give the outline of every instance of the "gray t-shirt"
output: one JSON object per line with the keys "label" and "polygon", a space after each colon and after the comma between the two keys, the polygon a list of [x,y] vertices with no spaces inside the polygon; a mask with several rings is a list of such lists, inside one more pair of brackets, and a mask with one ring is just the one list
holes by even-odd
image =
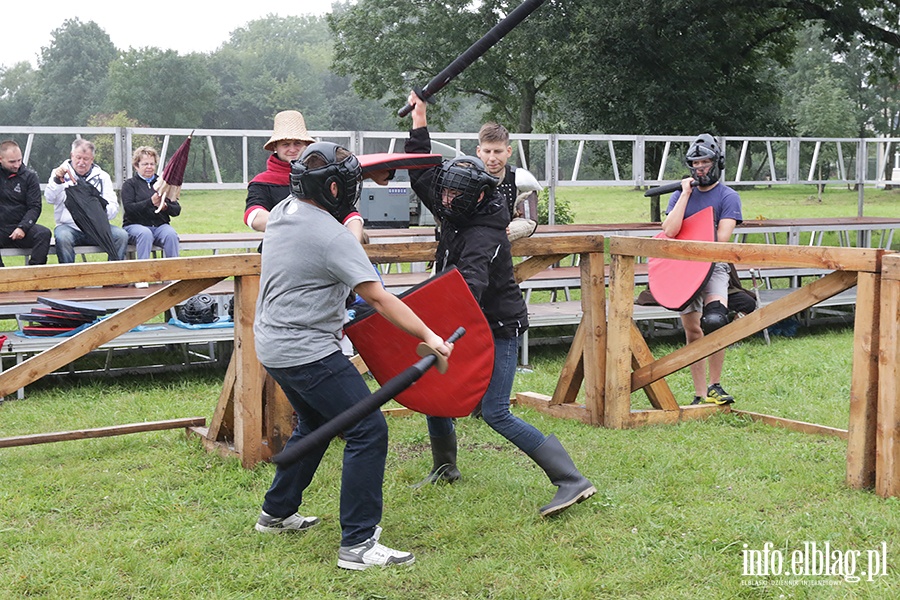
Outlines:
{"label": "gray t-shirt", "polygon": [[353,234],[324,210],[291,197],[277,205],[270,214],[263,244],[260,291],[257,303],[254,331],[256,351],[259,359],[266,366],[282,368],[309,364],[340,350],[339,341],[346,312],[345,302],[351,289],[364,282],[380,280],[362,247]]}

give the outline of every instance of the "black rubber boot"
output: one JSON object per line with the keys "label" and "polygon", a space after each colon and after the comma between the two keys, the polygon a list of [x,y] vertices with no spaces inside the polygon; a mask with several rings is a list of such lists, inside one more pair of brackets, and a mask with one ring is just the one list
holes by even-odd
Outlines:
{"label": "black rubber boot", "polygon": [[461,478],[461,474],[456,465],[457,451],[457,439],[455,431],[447,435],[438,437],[430,437],[433,462],[433,467],[430,474],[414,487],[419,487],[429,483],[433,484],[440,482],[453,483]]}
{"label": "black rubber boot", "polygon": [[574,504],[583,501],[596,493],[596,488],[578,470],[570,457],[557,438],[551,434],[530,456],[545,472],[552,483],[559,488],[550,503],[540,508],[541,516],[548,517],[558,514]]}

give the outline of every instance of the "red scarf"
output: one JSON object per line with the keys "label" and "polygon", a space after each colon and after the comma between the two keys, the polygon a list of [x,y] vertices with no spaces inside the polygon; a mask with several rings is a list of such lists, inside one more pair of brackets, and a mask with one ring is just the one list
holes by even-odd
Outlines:
{"label": "red scarf", "polygon": [[278,158],[276,154],[271,154],[267,160],[267,169],[253,178],[251,183],[263,183],[284,186],[290,186],[290,178],[291,164]]}

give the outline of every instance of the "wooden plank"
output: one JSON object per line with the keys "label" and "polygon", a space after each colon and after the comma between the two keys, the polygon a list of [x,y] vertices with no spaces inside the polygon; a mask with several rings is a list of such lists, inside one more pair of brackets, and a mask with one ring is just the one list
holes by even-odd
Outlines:
{"label": "wooden plank", "polygon": [[559,254],[567,255],[571,254],[604,253],[604,236],[595,234],[585,234],[583,235],[572,235],[534,236],[517,240],[512,245],[512,256],[529,256]]}
{"label": "wooden plank", "polygon": [[609,310],[606,345],[607,349],[605,392],[605,407],[603,425],[612,428],[623,428],[628,424],[631,410],[631,400],[630,396],[633,385],[630,377],[632,353],[631,344],[631,332],[633,311],[634,257],[614,254],[610,261]]}
{"label": "wooden plank", "polygon": [[585,406],[577,404],[560,404],[554,405],[550,403],[551,397],[545,395],[532,392],[521,392],[516,394],[515,400],[518,405],[525,406],[536,409],[545,414],[558,418],[573,419],[587,424],[591,424],[591,415]]}
{"label": "wooden plank", "polygon": [[733,409],[730,411],[740,416],[745,416],[755,421],[763,422],[771,426],[779,427],[802,433],[824,435],[836,437],[842,439],[848,439],[848,430],[815,424],[763,414],[747,411]]}
{"label": "wooden plank", "polygon": [[517,283],[521,283],[546,269],[566,257],[568,255],[562,254],[555,254],[544,256],[533,256],[514,266],[514,276]]}
{"label": "wooden plank", "polygon": [[142,432],[194,427],[206,425],[206,417],[186,418],[110,426],[106,427],[49,433],[31,434],[4,438],[0,438],[0,448],[15,447],[65,441],[117,436]]}
{"label": "wooden plank", "polygon": [[216,283],[219,278],[207,278],[179,281],[168,286],[127,308],[120,311],[73,336],[65,339],[53,347],[3,372],[0,376],[0,397],[3,397],[70,363],[107,342],[141,324]]}
{"label": "wooden plank", "polygon": [[880,312],[880,278],[874,274],[860,273],[858,277],[857,302],[855,317],[848,434],[846,481],[849,486],[857,489],[873,487],[875,482],[875,459],[878,388],[879,326]]}
{"label": "wooden plank", "polygon": [[584,314],[578,326],[564,362],[552,397],[550,401],[550,405],[567,404],[575,402],[584,377],[584,354],[586,331],[590,325],[585,325]]}
{"label": "wooden plank", "polygon": [[713,354],[717,351],[768,327],[790,316],[808,308],[855,285],[857,278],[856,273],[851,271],[836,271],[785,296],[760,309],[749,314],[702,338],[634,371],[631,377],[631,389],[642,388],[676,371]]}
{"label": "wooden plank", "polygon": [[821,246],[811,246],[697,242],[648,238],[610,237],[610,254],[622,254],[634,256],[659,257],[688,260],[730,262],[736,264],[763,264],[769,267],[810,267],[834,270],[878,272],[884,250],[864,248],[844,248]]}
{"label": "wooden plank", "polygon": [[263,387],[264,400],[263,405],[264,439],[263,445],[264,449],[262,459],[267,460],[282,450],[293,433],[293,408],[282,389],[268,373],[266,372]]}
{"label": "wooden plank", "polygon": [[363,374],[369,371],[369,369],[360,355],[356,354],[350,358],[351,362],[360,374]]}
{"label": "wooden plank", "polygon": [[880,497],[900,496],[900,254],[885,256],[881,283],[879,357],[877,426],[876,431],[876,461],[875,490]]}
{"label": "wooden plank", "polygon": [[88,286],[117,285],[131,282],[212,279],[217,281],[227,277],[243,275],[255,275],[259,273],[260,259],[259,254],[244,254],[158,259],[152,260],[79,263],[15,267],[5,267],[0,285],[0,292],[23,290],[44,290],[74,288]]}
{"label": "wooden plank", "polygon": [[585,406],[590,414],[591,424],[598,425],[605,423],[607,412],[605,397],[607,327],[604,260],[604,254],[598,252],[581,255],[582,324],[584,328],[584,345],[583,378],[585,397]]}
{"label": "wooden plank", "polygon": [[234,432],[234,396],[236,381],[236,356],[233,351],[224,378],[223,386],[207,432],[212,441],[233,440]]}
{"label": "wooden plank", "polygon": [[671,425],[690,420],[708,418],[712,413],[728,411],[727,407],[712,405],[688,405],[681,407],[677,411],[661,410],[636,410],[631,412],[623,427],[629,429],[652,425]]}
{"label": "wooden plank", "polygon": [[[652,406],[657,409],[668,410],[679,410],[680,408],[674,395],[664,378],[647,385],[644,390]],[[646,342],[640,330],[634,322],[632,322],[631,333],[632,367],[636,369],[653,363],[655,359]]]}
{"label": "wooden plank", "polygon": [[253,327],[256,300],[259,292],[259,276],[236,278],[235,283],[235,333],[234,352],[236,356],[236,379],[234,403],[234,448],[241,458],[242,465],[246,468],[251,468],[262,459],[262,449],[263,415],[262,411],[264,370],[255,353]]}

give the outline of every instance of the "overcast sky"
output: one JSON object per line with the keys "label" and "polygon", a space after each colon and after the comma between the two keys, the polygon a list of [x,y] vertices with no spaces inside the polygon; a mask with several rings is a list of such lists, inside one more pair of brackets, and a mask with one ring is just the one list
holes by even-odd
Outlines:
{"label": "overcast sky", "polygon": [[255,0],[222,1],[210,2],[194,0],[152,0],[148,2],[130,1],[89,0],[85,2],[26,0],[10,4],[3,9],[2,45],[0,45],[0,65],[7,67],[21,61],[29,61],[35,68],[40,49],[51,44],[51,32],[59,28],[66,19],[77,17],[82,22],[94,21],[108,34],[117,48],[124,50],[149,46],[175,50],[182,54],[193,52],[211,52],[227,41],[231,32],[250,21],[274,14],[279,16],[320,15],[330,12],[332,0],[299,0],[277,3]]}

